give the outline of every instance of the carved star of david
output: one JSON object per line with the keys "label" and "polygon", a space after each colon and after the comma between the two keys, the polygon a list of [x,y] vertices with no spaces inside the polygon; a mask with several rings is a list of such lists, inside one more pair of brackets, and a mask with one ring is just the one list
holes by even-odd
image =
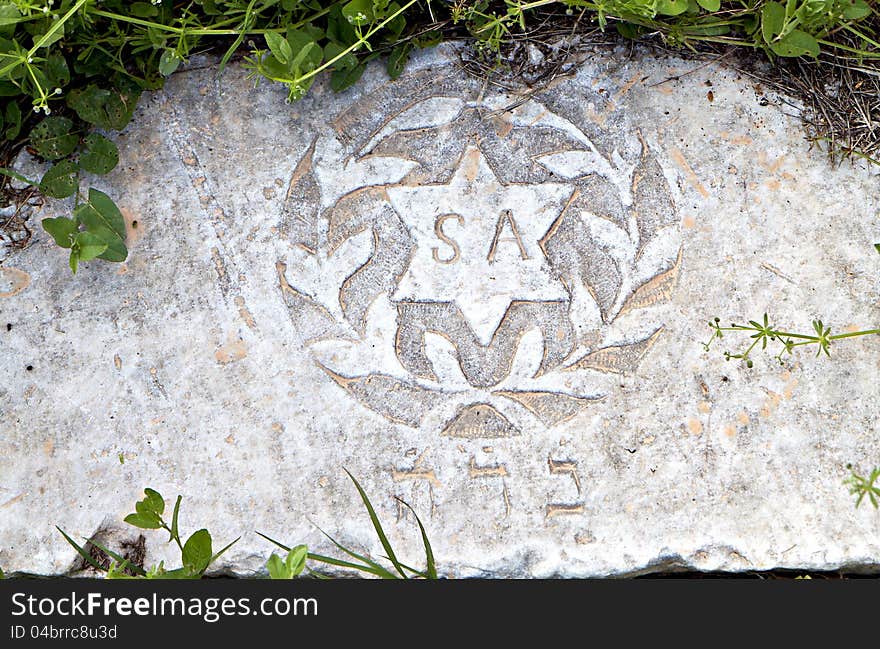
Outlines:
{"label": "carved star of david", "polygon": [[499,181],[478,147],[469,146],[448,183],[417,186],[392,186],[387,189],[388,198],[415,240],[417,248],[391,299],[399,301],[455,302],[476,335],[487,345],[513,301],[568,301],[569,295],[548,261],[541,243],[561,214],[572,193],[572,188],[564,183],[504,184]]}

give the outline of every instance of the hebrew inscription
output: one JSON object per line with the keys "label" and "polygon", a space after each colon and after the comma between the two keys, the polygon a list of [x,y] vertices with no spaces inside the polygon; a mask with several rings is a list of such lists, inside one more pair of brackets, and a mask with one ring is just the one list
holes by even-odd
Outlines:
{"label": "hebrew inscription", "polygon": [[[420,428],[429,420],[439,436],[469,439],[507,438],[554,426],[588,411],[614,389],[613,375],[634,371],[662,332],[663,323],[650,312],[669,298],[676,285],[681,256],[676,211],[664,173],[638,129],[619,124],[599,127],[569,102],[561,102],[549,91],[507,110],[510,97],[488,93],[450,67],[440,66],[378,89],[335,119],[333,130],[318,136],[302,154],[291,176],[279,231],[292,244],[289,256],[276,262],[280,288],[295,330],[318,364],[347,397],[394,423]],[[623,317],[643,311],[628,328]]]}

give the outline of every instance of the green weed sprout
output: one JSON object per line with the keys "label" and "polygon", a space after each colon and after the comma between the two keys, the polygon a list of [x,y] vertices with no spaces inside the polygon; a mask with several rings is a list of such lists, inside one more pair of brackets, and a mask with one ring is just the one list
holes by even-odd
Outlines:
{"label": "green weed sprout", "polygon": [[769,343],[775,343],[780,348],[776,358],[782,365],[785,354],[792,354],[795,348],[814,345],[817,349],[817,357],[823,353],[830,357],[830,350],[832,342],[849,338],[872,335],[880,335],[880,328],[837,334],[831,334],[831,327],[826,327],[820,319],[812,322],[814,333],[810,334],[784,331],[771,325],[768,316],[765,312],[762,322],[750,320],[746,326],[733,323],[728,327],[722,326],[718,317],[708,323],[713,332],[709,340],[703,344],[705,351],[709,352],[713,342],[724,337],[725,333],[735,332],[749,333],[753,343],[739,353],[723,352],[726,360],[736,359],[744,361],[748,368],[753,368],[751,353],[760,345],[761,350],[767,349]]}
{"label": "green weed sprout", "polygon": [[[292,548],[259,532],[256,533],[288,553],[284,561],[273,553],[266,564],[271,579],[290,579],[300,574],[306,566],[307,560],[332,566],[354,570],[385,579],[438,579],[432,548],[421,520],[410,505],[399,499],[397,500],[413,513],[420,530],[424,547],[426,567],[422,570],[411,567],[401,562],[395,553],[384,531],[373,507],[364,490],[351,473],[345,470],[357,489],[385,553],[385,557],[391,564],[391,569],[344,546],[324,531],[320,530],[333,544],[353,561],[326,556],[309,552],[306,545],[298,545]],[[309,575],[321,578],[327,578],[323,574],[309,568]]]}
{"label": "green weed sprout", "polygon": [[867,477],[860,475],[853,469],[852,465],[848,465],[851,475],[843,482],[849,486],[850,493],[856,496],[856,508],[861,505],[866,496],[876,510],[880,505],[880,467],[875,467]]}
{"label": "green weed sprout", "polygon": [[238,541],[239,537],[214,554],[212,546],[212,538],[207,529],[197,530],[183,542],[180,536],[178,526],[179,513],[182,497],[178,495],[173,511],[170,526],[163,518],[165,502],[162,496],[156,491],[150,488],[144,490],[145,498],[136,503],[135,512],[125,517],[125,522],[140,529],[162,529],[169,533],[169,542],[174,541],[180,550],[182,566],[168,571],[164,566],[164,561],[147,570],[132,563],[127,559],[101,545],[92,539],[88,539],[89,543],[103,552],[114,562],[106,569],[94,559],[92,555],[60,528],[55,526],[67,541],[87,563],[100,572],[104,572],[107,579],[128,579],[135,578],[158,579],[198,579],[203,577],[209,566]]}

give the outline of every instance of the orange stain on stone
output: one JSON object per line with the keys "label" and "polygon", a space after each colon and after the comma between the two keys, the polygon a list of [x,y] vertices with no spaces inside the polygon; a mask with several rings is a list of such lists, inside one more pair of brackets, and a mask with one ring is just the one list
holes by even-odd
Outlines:
{"label": "orange stain on stone", "polygon": [[30,285],[31,281],[31,277],[27,272],[14,268],[8,267],[6,268],[0,268],[0,298],[5,298],[12,297],[20,293]]}
{"label": "orange stain on stone", "polygon": [[689,431],[692,435],[697,436],[701,435],[703,431],[703,427],[702,422],[698,419],[693,417],[689,417],[687,422],[687,426]]}
{"label": "orange stain on stone", "polygon": [[783,395],[769,390],[767,390],[768,397],[761,410],[761,415],[765,418],[769,417],[779,404],[782,401]]}
{"label": "orange stain on stone", "polygon": [[231,340],[226,344],[218,348],[215,352],[215,358],[219,364],[225,365],[241,360],[247,356],[247,351],[246,346],[243,340],[238,339],[236,340]]}

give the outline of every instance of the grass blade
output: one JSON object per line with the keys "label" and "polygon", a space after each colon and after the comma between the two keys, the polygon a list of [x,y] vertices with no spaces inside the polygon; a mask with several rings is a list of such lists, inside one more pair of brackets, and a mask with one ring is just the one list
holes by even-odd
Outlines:
{"label": "grass blade", "polygon": [[[343,551],[357,559],[364,561],[364,565],[330,557],[314,553],[308,553],[308,559],[314,561],[343,568],[347,568],[369,573],[382,578],[395,578],[395,576],[374,562],[344,547],[336,541],[321,529],[321,532],[339,548]],[[258,531],[255,533],[267,540],[285,551],[290,551],[290,547]],[[324,574],[319,577],[327,579],[329,577]],[[321,574],[315,572],[310,570],[314,574]]]}
{"label": "grass blade", "polygon": [[254,532],[261,537],[267,540],[280,548],[288,552],[292,549],[285,545],[280,542],[273,539],[264,534],[263,534],[258,531]]}
{"label": "grass blade", "polygon": [[216,553],[212,556],[210,560],[209,565],[215,561],[230,548],[242,538],[238,537]]}
{"label": "grass blade", "polygon": [[87,552],[80,546],[67,534],[59,527],[57,525],[56,528],[85,561],[94,568],[102,572],[106,572],[106,570]]}
{"label": "grass blade", "polygon": [[246,9],[245,16],[240,28],[239,32],[236,38],[224,54],[220,62],[218,70],[218,77],[221,76],[228,62],[234,53],[242,43],[249,29],[251,28],[256,17],[253,10],[257,0],[251,0]]}
{"label": "grass blade", "polygon": [[381,543],[387,554],[389,559],[400,574],[404,579],[408,579],[407,575],[397,559],[392,547],[383,530],[373,507],[363,489],[351,473],[346,469],[344,469],[355,485],[367,510],[375,530],[379,538]]}
{"label": "grass blade", "polygon": [[146,573],[141,567],[134,564],[129,560],[103,546],[94,540],[89,540],[89,542],[107,555],[116,561],[120,568],[124,570],[124,567],[129,567],[137,576],[144,576]]}
{"label": "grass blade", "polygon": [[[419,577],[427,579],[428,577],[427,572],[416,569],[406,564],[401,562],[401,567]],[[388,559],[388,557],[384,557],[382,558]]]}
{"label": "grass blade", "polygon": [[365,565],[358,564],[318,554],[309,553],[307,557],[311,560],[339,567],[352,569],[367,573],[385,579],[397,579],[394,574],[380,567],[378,569]]}
{"label": "grass blade", "polygon": [[435,561],[433,551],[424,527],[421,521],[413,508],[406,502],[398,498],[397,500],[400,502],[410,510],[414,516],[420,529],[425,550],[426,558],[426,568],[427,578],[432,579],[438,579],[437,575]]}
{"label": "grass blade", "polygon": [[359,554],[345,547],[324,531],[318,528],[336,547],[345,553],[370,567],[372,573],[385,579],[397,579],[395,575],[379,564],[362,555]]}

